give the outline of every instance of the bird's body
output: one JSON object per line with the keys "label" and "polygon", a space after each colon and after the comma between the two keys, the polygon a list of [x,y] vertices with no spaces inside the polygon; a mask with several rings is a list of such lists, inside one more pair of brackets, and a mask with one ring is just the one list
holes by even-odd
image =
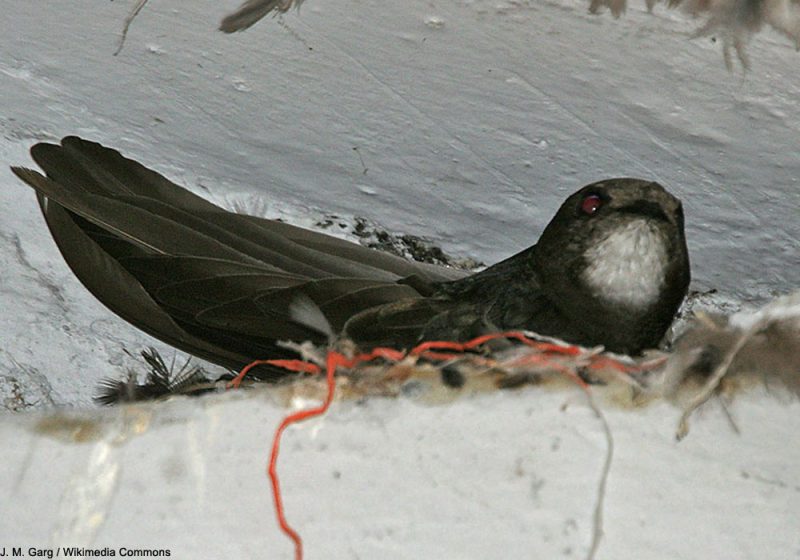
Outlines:
{"label": "bird's body", "polygon": [[280,222],[225,211],[111,149],[71,136],[58,145],[39,143],[30,151],[47,176],[20,167],[12,170],[37,191],[45,219],[66,261],[87,288],[116,313],[148,333],[190,353],[235,369],[255,359],[286,356],[289,351],[276,345],[278,339],[327,343],[330,333],[350,339],[363,348],[381,345],[402,348],[430,339],[463,340],[493,330],[526,329],[587,345],[601,344],[614,351],[633,353],[658,344],[689,287],[689,270],[680,203],[657,184],[634,179],[614,179],[586,186],[566,200],[536,245],[476,274],[414,262]]}

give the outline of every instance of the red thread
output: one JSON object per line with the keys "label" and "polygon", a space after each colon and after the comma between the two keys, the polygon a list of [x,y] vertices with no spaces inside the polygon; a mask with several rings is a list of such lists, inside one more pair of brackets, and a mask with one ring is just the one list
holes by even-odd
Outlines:
{"label": "red thread", "polygon": [[[326,358],[326,382],[327,390],[323,403],[319,406],[292,413],[284,418],[275,432],[267,471],[270,479],[278,522],[281,529],[295,544],[295,560],[303,560],[302,538],[289,524],[285,515],[277,467],[281,439],[286,427],[310,418],[323,415],[329,408],[335,393],[335,374],[338,367],[352,368],[359,364],[377,359],[384,359],[391,362],[397,362],[409,355],[440,361],[445,361],[459,358],[464,353],[492,340],[503,339],[514,339],[542,353],[520,357],[510,365],[547,365],[571,379],[585,391],[590,391],[587,383],[570,368],[553,360],[546,354],[557,354],[574,357],[584,351],[580,347],[539,341],[529,338],[520,330],[482,335],[463,343],[448,341],[429,341],[421,343],[407,353],[390,348],[378,347],[350,358],[336,351],[329,351]],[[228,386],[236,388],[251,369],[258,365],[270,365],[283,368],[289,371],[316,374],[322,373],[318,365],[300,360],[277,360],[257,360],[245,366]],[[639,370],[638,366],[630,366],[608,357],[590,356],[590,365],[592,369],[611,367],[626,373]],[[436,352],[437,350],[449,350],[457,353]]]}
{"label": "red thread", "polygon": [[289,360],[276,359],[272,360],[255,360],[243,368],[235,378],[228,383],[227,388],[238,388],[246,375],[253,367],[260,365],[271,365],[285,369],[292,372],[318,374],[322,370],[315,364],[299,360]]}
{"label": "red thread", "polygon": [[[326,374],[327,393],[323,402],[320,406],[299,411],[285,417],[277,429],[273,439],[273,443],[268,466],[268,473],[271,483],[278,522],[282,530],[295,544],[295,560],[303,560],[303,548],[301,536],[291,527],[286,519],[280,488],[280,483],[277,471],[277,462],[282,434],[289,425],[323,414],[327,411],[333,399],[335,390],[335,380],[334,376],[337,365],[344,360],[344,356],[335,352],[329,352],[327,357]],[[286,360],[292,371],[299,371],[293,368],[297,365],[294,360]],[[306,362],[300,362],[312,367],[318,373],[321,369],[314,364],[310,364]],[[278,365],[279,360],[265,361],[273,365]],[[242,377],[247,373],[244,369],[237,378]],[[307,371],[305,368],[300,371]]]}
{"label": "red thread", "polygon": [[[267,471],[270,479],[274,498],[276,514],[280,528],[293,542],[295,546],[295,560],[303,560],[303,549],[302,538],[288,523],[285,514],[277,469],[277,463],[282,435],[285,430],[289,425],[317,416],[323,415],[328,409],[334,397],[335,391],[335,373],[338,367],[350,368],[360,363],[380,358],[396,361],[403,358],[404,353],[389,348],[377,348],[367,354],[360,354],[350,360],[340,353],[333,351],[328,352],[326,362],[326,379],[327,391],[324,401],[320,406],[296,412],[284,418],[275,433]],[[253,366],[264,363],[286,368],[291,371],[314,373],[320,373],[320,368],[314,364],[297,360],[260,360],[250,364],[244,368],[236,378],[239,382]]]}

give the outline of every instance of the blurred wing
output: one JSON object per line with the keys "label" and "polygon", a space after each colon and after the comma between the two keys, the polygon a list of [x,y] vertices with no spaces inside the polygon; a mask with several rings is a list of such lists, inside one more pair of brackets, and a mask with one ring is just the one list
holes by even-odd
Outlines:
{"label": "blurred wing", "polygon": [[299,7],[303,0],[247,0],[233,13],[225,17],[220,24],[220,30],[226,33],[231,33],[244,30],[250,27],[274,10],[277,12],[284,13],[293,5]]}

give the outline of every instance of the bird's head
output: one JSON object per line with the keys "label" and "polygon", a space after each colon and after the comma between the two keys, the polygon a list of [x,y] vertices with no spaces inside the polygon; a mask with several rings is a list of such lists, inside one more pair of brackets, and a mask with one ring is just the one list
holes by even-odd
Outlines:
{"label": "bird's head", "polygon": [[689,262],[684,233],[682,203],[657,183],[640,179],[618,178],[600,181],[584,187],[566,199],[543,233],[535,249],[536,269],[566,313],[578,317],[583,313],[607,313],[614,322],[628,315],[633,319],[653,313],[671,318],[685,295],[689,282]]}

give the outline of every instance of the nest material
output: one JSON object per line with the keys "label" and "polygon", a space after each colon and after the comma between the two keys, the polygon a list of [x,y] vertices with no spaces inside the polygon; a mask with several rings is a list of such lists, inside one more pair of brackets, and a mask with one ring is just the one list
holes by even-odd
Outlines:
{"label": "nest material", "polygon": [[[427,343],[407,353],[389,349],[360,357],[347,341],[338,341],[335,350],[304,344],[285,343],[303,359],[278,364],[298,373],[290,374],[268,390],[286,403],[326,399],[328,388],[324,373],[331,352],[352,363],[336,369],[336,398],[343,399],[408,396],[430,403],[441,403],[475,393],[513,389],[531,385],[552,390],[578,386],[620,407],[639,407],[656,400],[669,400],[685,409],[678,435],[682,437],[688,430],[688,419],[693,411],[714,396],[732,397],[741,390],[761,386],[800,396],[800,292],[777,299],[756,312],[741,312],[728,316],[696,312],[669,351],[652,350],[637,358],[603,352],[601,348],[584,348],[530,333],[500,333],[462,344],[449,342]],[[226,383],[209,381],[202,369],[190,368],[173,373],[154,349],[141,353],[151,370],[142,383],[131,373],[124,381],[105,381],[96,400],[104,404],[154,399],[177,394],[198,394],[224,388]],[[258,385],[241,374],[246,386]],[[221,378],[226,381],[234,379],[232,373]]]}

